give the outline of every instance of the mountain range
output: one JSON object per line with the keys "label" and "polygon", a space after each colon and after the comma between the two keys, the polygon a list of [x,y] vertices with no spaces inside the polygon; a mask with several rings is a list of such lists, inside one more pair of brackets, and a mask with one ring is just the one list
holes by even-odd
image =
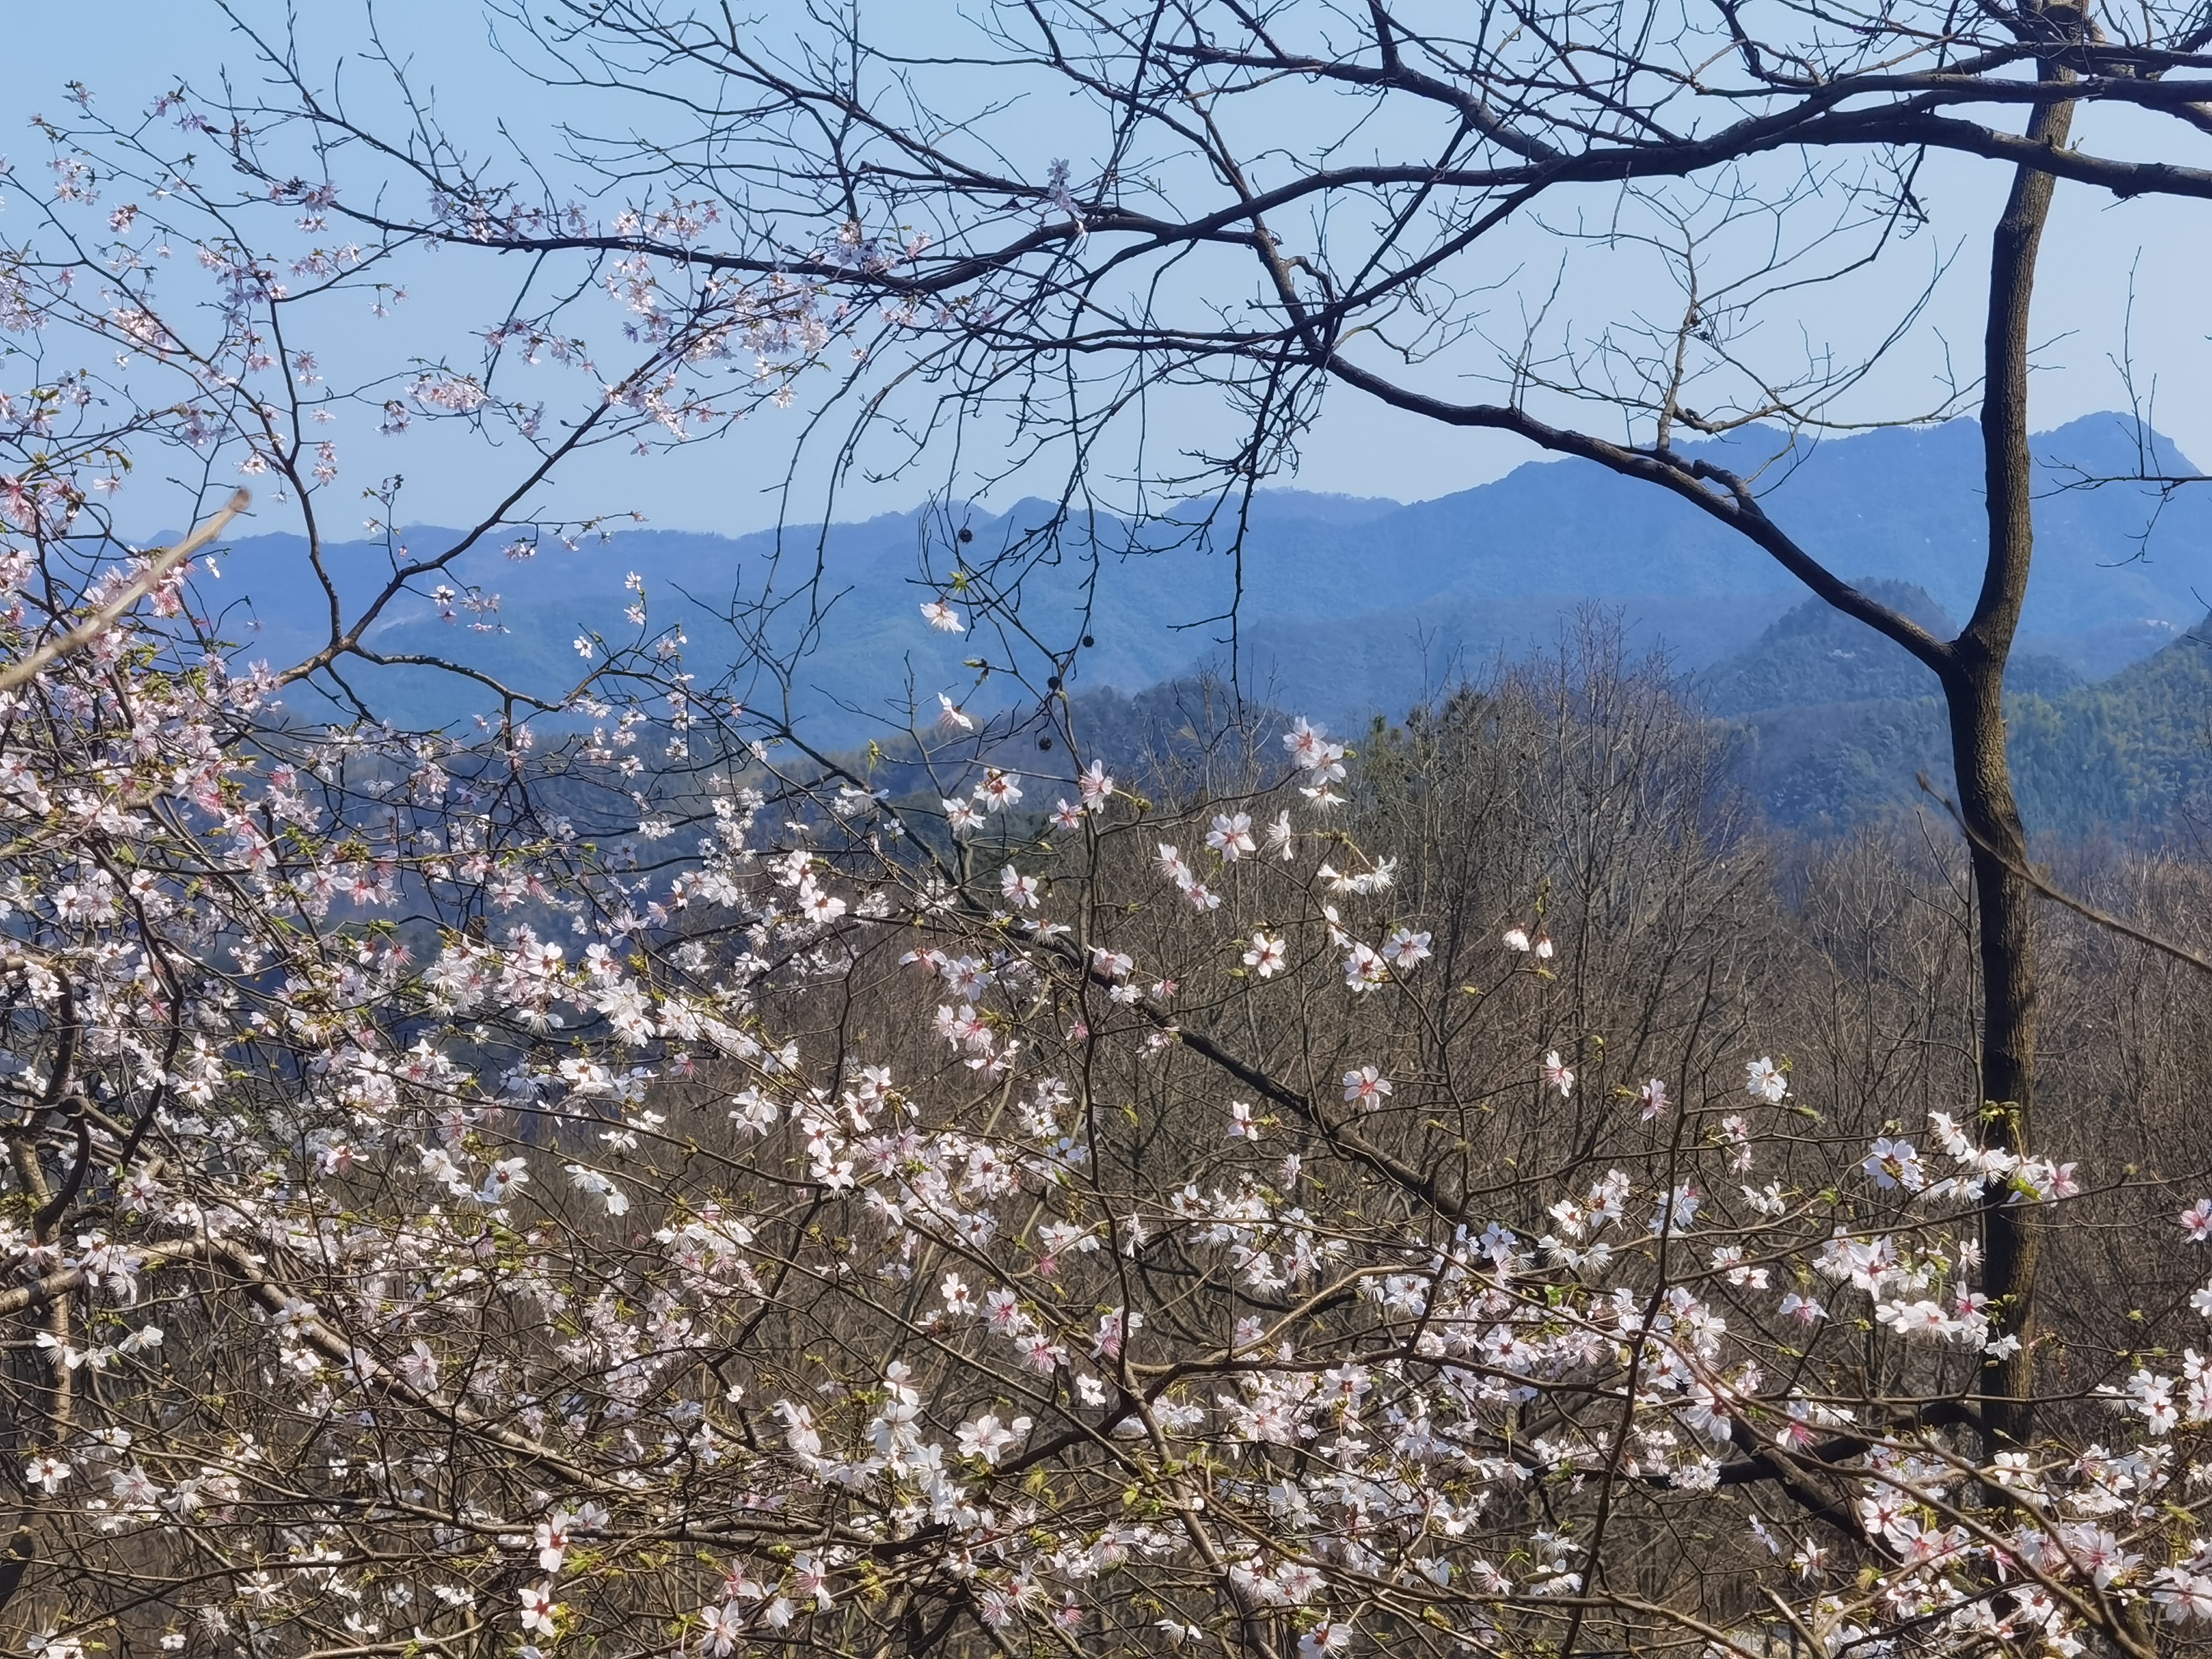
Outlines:
{"label": "mountain range", "polygon": [[[444,622],[427,589],[397,602],[368,640],[382,652],[453,657],[540,696],[560,696],[580,677],[579,636],[599,651],[678,625],[697,685],[781,708],[819,743],[839,746],[905,729],[908,703],[933,713],[939,691],[977,713],[1015,703],[1055,672],[1074,690],[1136,691],[1205,668],[1227,668],[1265,702],[1341,722],[1397,713],[1495,659],[1553,645],[1571,611],[1595,601],[1618,612],[1632,645],[1662,647],[1716,713],[1745,724],[1747,775],[1775,817],[1814,823],[1858,816],[1927,745],[1933,677],[1875,634],[1815,605],[1771,557],[1685,502],[1578,459],[1535,462],[1476,488],[1414,503],[1270,489],[1212,512],[1192,503],[1140,522],[1022,501],[995,514],[972,504],[739,538],[637,528],[571,549],[549,538],[520,565],[489,544],[457,560],[447,580],[499,597],[498,610]],[[2194,472],[2172,444],[2108,413],[2038,436],[2037,555],[2011,687],[2026,720],[2083,720],[2110,734],[2155,704],[2164,740],[2175,738],[2195,681],[2170,663],[2198,661],[2212,578],[2212,491],[2126,481]],[[1944,626],[1972,606],[1984,536],[1979,432],[1966,420],[1793,447],[1756,428],[1686,453],[1753,477],[1770,514],[1830,568],[1894,585],[1895,601]],[[292,659],[311,646],[329,611],[291,536],[262,536],[234,545],[221,586],[243,656]],[[349,680],[410,723],[453,720],[477,699],[448,678],[397,668]],[[1018,599],[1022,631],[935,632],[919,607],[943,595],[971,614],[961,581]],[[392,568],[387,548],[367,542],[326,550],[328,567],[349,603],[373,591]],[[2112,742],[2049,762],[2053,789],[2094,771],[2129,801],[2142,792]],[[415,528],[399,538],[413,555],[452,544],[453,532]],[[642,632],[623,617],[634,572],[651,618]],[[787,678],[766,665],[797,658]]]}

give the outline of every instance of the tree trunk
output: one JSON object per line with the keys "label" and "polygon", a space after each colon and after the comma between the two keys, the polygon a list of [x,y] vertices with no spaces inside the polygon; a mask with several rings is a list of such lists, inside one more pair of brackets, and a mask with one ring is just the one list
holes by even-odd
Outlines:
{"label": "tree trunk", "polygon": [[[1978,843],[1972,851],[1983,1000],[1980,1063],[1983,1114],[1979,1138],[1983,1146],[2022,1158],[2027,1152],[2034,1089],[2037,970],[2031,890],[2006,866],[2025,865],[2027,842],[2006,763],[2001,660],[1962,672],[1947,690],[1962,816]],[[1983,1287],[1999,1329],[2020,1346],[1986,1361],[1982,1384],[1986,1419],[1995,1436],[2007,1443],[2024,1443],[2030,1431],[2033,1380],[2034,1284],[2038,1243],[2035,1212],[2009,1202],[2009,1183],[1991,1193],[1982,1214]]]}
{"label": "tree trunk", "polygon": [[[2033,547],[2027,383],[2030,304],[2039,250],[2054,189],[2051,174],[2021,166],[1993,237],[1982,416],[1989,538],[1984,582],[1972,617],[1956,641],[1944,683],[1961,813],[1972,840],[1983,1000],[1980,1064],[1983,1146],[2024,1158],[2029,1150],[2035,1079],[2037,974],[2032,890],[2013,872],[2027,867],[2029,847],[2008,770],[2002,684],[2027,590]],[[2009,1189],[1993,1192],[1983,1212],[1984,1285],[1999,1329],[2018,1345],[1986,1360],[1983,1378],[1985,1416],[2000,1443],[2024,1443],[2032,1430],[2035,1338],[2033,1296],[2038,1247],[2036,1212],[2027,1205],[2007,1203]],[[2030,140],[2056,149],[2065,143],[2075,107],[2070,100],[2039,106],[2027,131]],[[2079,28],[2079,12],[2049,11],[2037,20],[2068,39]],[[2046,82],[2071,80],[2071,71],[2045,60],[2040,75]]]}

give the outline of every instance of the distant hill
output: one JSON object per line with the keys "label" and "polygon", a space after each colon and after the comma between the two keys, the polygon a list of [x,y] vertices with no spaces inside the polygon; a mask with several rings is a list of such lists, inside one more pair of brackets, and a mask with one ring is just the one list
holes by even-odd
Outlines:
{"label": "distant hill", "polygon": [[[1686,689],[1709,709],[1741,727],[1737,774],[1772,822],[1826,830],[1913,805],[1921,799],[1915,778],[1923,771],[1948,792],[1952,776],[1944,714],[1929,672],[1899,648],[1814,599],[1789,611],[1748,650],[1687,678]],[[2101,826],[2156,827],[2212,785],[2212,617],[2153,654],[2102,680],[2085,681],[2062,660],[2027,653],[2015,659],[2008,683],[2009,747],[2023,813],[2033,831],[2075,836]],[[1948,635],[1956,625],[1923,589],[1871,580],[1865,585],[1885,602]]]}
{"label": "distant hill", "polygon": [[[1596,601],[1619,611],[1633,646],[1663,645],[1684,670],[1704,672],[1714,706],[1734,711],[1913,700],[1927,693],[1910,660],[1841,617],[1799,617],[1804,637],[1764,637],[1805,595],[1773,561],[1683,502],[1577,460],[1534,462],[1480,487],[1415,504],[1271,490],[1255,498],[1241,551],[1224,520],[1189,507],[1141,526],[1103,517],[1060,525],[1042,502],[888,515],[865,522],[732,538],[644,528],[510,563],[496,538],[458,562],[453,580],[501,596],[485,632],[440,620],[427,591],[397,604],[370,640],[387,653],[447,653],[540,696],[560,695],[578,678],[577,635],[628,639],[626,573],[642,577],[653,626],[680,623],[697,686],[789,709],[820,741],[840,745],[896,731],[906,696],[930,709],[939,690],[986,711],[1020,696],[1000,672],[979,687],[969,658],[1065,676],[1072,690],[1133,692],[1229,661],[1255,696],[1348,726],[1376,711],[1395,714],[1494,658],[1551,646],[1573,609]],[[2128,422],[2100,415],[2042,435],[2038,556],[2022,634],[2021,693],[2062,698],[2069,675],[2100,681],[2175,641],[2212,597],[2212,492],[2184,491],[2163,505],[2148,487],[2068,488],[2082,476],[2126,472],[2139,460]],[[1976,592],[1983,526],[1978,433],[1964,421],[1791,448],[1757,429],[1690,452],[1755,477],[1771,513],[1833,568],[1914,586],[1930,610],[1962,615]],[[248,658],[294,659],[311,646],[327,609],[289,537],[240,541],[203,602],[232,605],[226,628]],[[1026,635],[935,634],[919,613],[961,563],[1016,577]],[[415,724],[453,720],[475,708],[482,695],[417,670],[348,672],[371,701]],[[385,550],[365,544],[328,550],[335,580],[350,598],[370,592],[391,568]],[[807,649],[787,686],[750,653],[759,643],[777,655]],[[2190,464],[2159,441],[2149,464],[2179,472]],[[415,529],[403,538],[417,555],[452,532]],[[1778,716],[1762,726],[1779,752],[1791,746]],[[732,631],[732,613],[758,625],[753,639]]]}
{"label": "distant hill", "polygon": [[2075,835],[2100,824],[2159,823],[2184,803],[2200,802],[2212,785],[2212,617],[2208,617],[2162,651],[2107,679],[2079,687],[2054,700],[2023,696],[2011,715],[2012,743],[2024,805],[2037,828]]}
{"label": "distant hill", "polygon": [[[1929,696],[1936,691],[1931,671],[1900,647],[1820,600],[1799,604],[1769,627],[1750,649],[1692,677],[1692,684],[1703,705],[1717,714],[1735,715],[1785,707]],[[1942,638],[1954,636],[1960,624],[1924,589],[1914,584],[1862,577],[1856,584],[1870,596]],[[2007,679],[2010,690],[2058,696],[2082,682],[2083,676],[2063,659],[2031,650],[2015,654]]]}

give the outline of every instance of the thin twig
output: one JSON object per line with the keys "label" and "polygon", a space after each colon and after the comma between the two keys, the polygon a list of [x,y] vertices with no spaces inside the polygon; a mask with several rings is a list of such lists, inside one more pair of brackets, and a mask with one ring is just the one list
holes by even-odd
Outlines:
{"label": "thin twig", "polygon": [[2148,933],[2083,902],[2055,887],[1989,843],[1969,826],[1954,804],[1934,787],[1925,773],[1917,775],[1919,787],[1942,805],[1967,839],[1975,847],[2045,897],[2091,921],[2205,972],[2212,974],[2212,961],[2189,949]]}

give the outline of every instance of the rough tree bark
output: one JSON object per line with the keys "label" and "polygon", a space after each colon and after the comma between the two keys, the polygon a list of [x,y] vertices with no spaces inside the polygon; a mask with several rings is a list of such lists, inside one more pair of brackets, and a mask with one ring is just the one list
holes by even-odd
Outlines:
{"label": "rough tree bark", "polygon": [[[1970,835],[1983,996],[1980,1061],[1983,1146],[2021,1158],[2029,1150],[2035,1082],[2037,976],[2033,890],[2016,872],[2027,866],[2028,846],[2007,757],[2002,682],[2027,592],[2033,544],[2027,379],[2031,302],[2038,258],[2056,184],[2053,174],[2023,164],[2016,173],[1992,240],[1982,416],[1988,533],[1984,583],[1972,617],[1952,645],[1942,672],[1961,816]],[[1984,1376],[1986,1417],[1994,1436],[2019,1444],[2028,1437],[2033,1416],[2036,1212],[2000,1188],[1983,1210],[1984,1284],[2002,1329],[2018,1346],[1988,1360]],[[2069,100],[2039,105],[2027,131],[2032,142],[2053,151],[2065,145],[2075,106]],[[2045,61],[2045,80],[2070,80],[2072,71]]]}

